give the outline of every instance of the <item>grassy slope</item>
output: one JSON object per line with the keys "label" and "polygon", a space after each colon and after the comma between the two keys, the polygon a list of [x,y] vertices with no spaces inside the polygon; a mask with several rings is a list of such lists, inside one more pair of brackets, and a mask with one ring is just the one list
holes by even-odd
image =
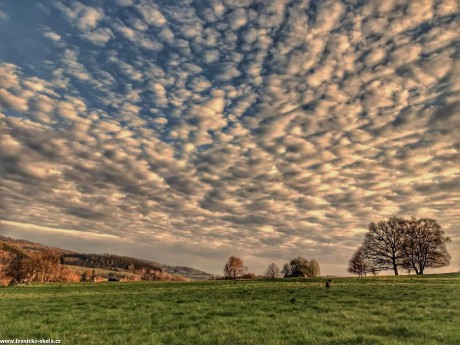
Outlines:
{"label": "grassy slope", "polygon": [[[110,275],[112,274],[116,276],[122,275],[128,277],[138,276],[140,280],[140,275],[137,275],[129,271],[121,270],[116,271],[116,270],[103,269],[99,268],[94,268],[96,275]],[[90,268],[81,266],[67,265],[62,265],[65,267],[81,275],[85,272],[92,272],[93,268]]]}
{"label": "grassy slope", "polygon": [[64,344],[282,344],[323,344],[332,345],[361,344],[386,344],[460,345],[460,278],[459,274],[417,277],[336,278],[332,289],[328,293],[323,287],[324,279],[231,282],[225,281],[175,283],[160,282],[77,284],[62,285],[56,284],[11,287],[0,289],[0,338],[43,338],[62,339]]}

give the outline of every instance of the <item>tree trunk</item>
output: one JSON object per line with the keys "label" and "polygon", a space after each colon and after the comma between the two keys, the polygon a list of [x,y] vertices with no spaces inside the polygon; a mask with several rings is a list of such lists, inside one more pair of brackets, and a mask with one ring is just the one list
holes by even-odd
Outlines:
{"label": "tree trunk", "polygon": [[399,275],[398,268],[397,269],[397,265],[394,261],[393,263],[393,267],[395,275]]}

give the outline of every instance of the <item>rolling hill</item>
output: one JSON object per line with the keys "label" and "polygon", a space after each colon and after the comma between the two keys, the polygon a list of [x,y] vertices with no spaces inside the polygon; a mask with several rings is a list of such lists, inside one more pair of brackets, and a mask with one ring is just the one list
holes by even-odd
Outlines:
{"label": "rolling hill", "polygon": [[212,275],[208,273],[189,267],[168,265],[152,261],[140,259],[112,254],[94,254],[80,253],[60,248],[53,247],[21,239],[16,239],[0,236],[0,265],[5,264],[13,255],[29,255],[35,252],[57,251],[61,257],[61,263],[67,266],[73,267],[94,268],[111,271],[133,273],[138,274],[145,271],[153,272],[160,272],[174,276],[178,276],[194,280],[202,280],[209,279]]}

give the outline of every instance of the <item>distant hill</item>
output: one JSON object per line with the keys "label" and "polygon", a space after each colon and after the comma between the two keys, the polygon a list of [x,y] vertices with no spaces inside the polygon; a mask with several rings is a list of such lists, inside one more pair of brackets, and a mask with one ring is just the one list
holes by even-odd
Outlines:
{"label": "distant hill", "polygon": [[9,255],[27,255],[34,252],[45,252],[51,250],[57,251],[61,256],[61,263],[65,265],[100,269],[138,273],[144,271],[153,272],[160,272],[175,275],[194,280],[203,280],[211,278],[211,274],[189,267],[167,265],[152,261],[111,254],[92,254],[80,253],[64,249],[49,246],[20,239],[16,239],[0,236],[0,262],[2,257],[4,262]]}
{"label": "distant hill", "polygon": [[20,252],[26,253],[35,252],[42,252],[51,250],[55,250],[62,254],[76,253],[72,251],[54,247],[48,246],[41,244],[28,241],[27,240],[10,238],[11,237],[0,236],[0,250],[2,250],[15,253]]}
{"label": "distant hill", "polygon": [[214,276],[204,271],[203,271],[188,267],[184,266],[173,266],[156,263],[155,263],[167,273],[179,275],[193,280],[205,280],[209,279]]}

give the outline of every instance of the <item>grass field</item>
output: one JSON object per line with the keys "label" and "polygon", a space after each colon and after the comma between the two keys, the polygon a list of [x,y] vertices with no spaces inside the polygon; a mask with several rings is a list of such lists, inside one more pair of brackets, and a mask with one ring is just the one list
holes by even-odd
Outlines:
{"label": "grass field", "polygon": [[154,282],[50,284],[10,287],[0,289],[0,339],[28,338],[33,339],[61,339],[63,344],[301,344],[345,345],[350,344],[381,344],[460,345],[460,274],[445,275],[363,278],[336,278],[331,291],[324,291],[324,279],[260,281],[240,281],[236,283],[225,281],[173,283]]}

